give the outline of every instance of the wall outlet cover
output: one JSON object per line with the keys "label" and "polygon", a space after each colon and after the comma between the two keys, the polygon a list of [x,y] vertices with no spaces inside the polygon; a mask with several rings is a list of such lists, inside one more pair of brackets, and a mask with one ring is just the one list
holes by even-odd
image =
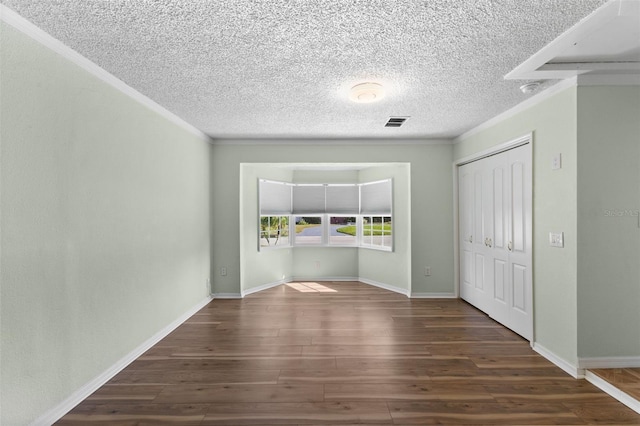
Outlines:
{"label": "wall outlet cover", "polygon": [[563,232],[558,233],[550,232],[549,235],[549,242],[550,246],[555,247],[563,248],[564,246],[564,237]]}

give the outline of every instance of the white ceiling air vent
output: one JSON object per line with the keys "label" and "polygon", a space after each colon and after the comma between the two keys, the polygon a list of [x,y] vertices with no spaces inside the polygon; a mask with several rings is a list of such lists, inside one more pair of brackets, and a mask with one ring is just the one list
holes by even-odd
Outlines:
{"label": "white ceiling air vent", "polygon": [[385,127],[401,127],[404,123],[409,117],[390,117],[385,125]]}

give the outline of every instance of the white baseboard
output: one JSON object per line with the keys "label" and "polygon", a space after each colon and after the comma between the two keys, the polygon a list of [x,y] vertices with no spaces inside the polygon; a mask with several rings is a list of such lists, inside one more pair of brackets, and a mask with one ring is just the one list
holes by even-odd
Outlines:
{"label": "white baseboard", "polygon": [[410,297],[418,299],[418,298],[431,299],[454,299],[458,297],[453,293],[444,292],[436,293],[426,293],[422,292],[420,293],[411,293]]}
{"label": "white baseboard", "polygon": [[317,281],[322,282],[359,282],[387,290],[404,295],[408,297],[417,299],[421,298],[428,299],[428,298],[439,299],[443,298],[450,299],[458,298],[455,293],[445,292],[428,293],[424,292],[416,293],[412,293],[408,290],[384,283],[360,277],[331,276],[325,277],[313,277],[295,276],[257,286],[247,290],[244,290],[240,293],[216,293],[214,296],[219,299],[232,299],[243,298],[248,295],[262,291],[284,284],[292,282]]}
{"label": "white baseboard", "polygon": [[215,298],[243,298],[248,295],[284,284],[301,281],[340,282],[350,282],[355,281],[387,290],[404,295],[411,298],[443,298],[452,299],[457,298],[456,294],[447,292],[431,293],[410,293],[408,290],[384,283],[360,277],[347,277],[343,276],[339,277],[313,277],[296,276],[274,282],[268,283],[250,289],[239,293],[219,293],[215,294]]}
{"label": "white baseboard", "polygon": [[640,413],[640,401],[637,400],[598,376],[593,373],[586,371],[585,375],[585,379],[597,387],[633,410],[638,413]]}
{"label": "white baseboard", "polygon": [[358,281],[373,286],[401,294],[405,296],[409,297],[410,293],[409,289],[404,289],[387,284],[364,278],[358,278]]}
{"label": "white baseboard", "polygon": [[35,420],[31,425],[34,426],[49,425],[54,423],[121,371],[145,352],[165,337],[210,302],[213,298],[210,296],[200,302],[178,318],[148,339],[132,351],[102,373],[81,387],[59,404],[46,412]]}
{"label": "white baseboard", "polygon": [[287,283],[291,281],[290,279],[283,279],[275,282],[269,283],[264,284],[247,290],[242,290],[241,293],[241,298],[243,298],[248,295],[265,290],[281,285]]}
{"label": "white baseboard", "polygon": [[537,343],[532,343],[532,349],[542,356],[573,377],[577,379],[581,379],[584,378],[584,370],[578,368],[569,362],[558,356],[551,351],[541,345]]}
{"label": "white baseboard", "polygon": [[640,357],[601,357],[579,358],[578,363],[579,368],[584,369],[607,368],[640,368]]}
{"label": "white baseboard", "polygon": [[342,276],[342,277],[338,276],[330,277],[332,276],[326,277],[312,277],[296,276],[291,278],[286,282],[307,281],[333,282],[341,282],[360,281],[360,278],[356,277],[346,277]]}
{"label": "white baseboard", "polygon": [[216,293],[212,295],[214,299],[241,299],[242,297],[241,293]]}

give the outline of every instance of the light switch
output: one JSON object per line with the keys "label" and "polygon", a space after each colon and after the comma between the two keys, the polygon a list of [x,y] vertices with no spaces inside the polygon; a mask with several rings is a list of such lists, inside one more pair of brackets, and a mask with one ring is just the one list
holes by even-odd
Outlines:
{"label": "light switch", "polygon": [[561,153],[556,153],[552,158],[552,170],[556,170],[561,169],[562,165],[561,158]]}
{"label": "light switch", "polygon": [[549,235],[549,240],[550,246],[555,247],[563,248],[564,246],[564,237],[563,232],[557,233],[550,232]]}

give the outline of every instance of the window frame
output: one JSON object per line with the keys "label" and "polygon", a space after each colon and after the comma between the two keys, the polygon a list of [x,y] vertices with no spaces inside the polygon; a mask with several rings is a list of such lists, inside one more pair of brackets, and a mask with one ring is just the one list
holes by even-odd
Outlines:
{"label": "window frame", "polygon": [[[259,217],[259,233],[258,244],[259,250],[267,249],[265,250],[280,248],[291,247],[291,228],[290,224],[291,220],[291,216],[287,214],[285,215],[279,215],[261,214]],[[280,235],[278,238],[275,245],[262,245],[263,235],[264,232],[262,228],[262,219],[265,217],[269,218],[269,227],[271,227],[270,222],[270,218],[278,218],[279,224],[282,225],[282,219],[285,218],[288,220],[286,226],[278,226],[281,231],[282,229],[286,230],[287,244],[277,244],[278,239],[279,241]],[[267,237],[266,239],[268,242],[269,240]]]}
{"label": "window frame", "polygon": [[[360,224],[361,222],[359,215],[349,214],[327,214],[327,245],[331,247],[359,247],[360,244],[361,228]],[[345,243],[347,244],[331,242],[331,228],[332,224],[331,222],[332,218],[351,218],[352,216],[354,219],[354,225],[356,229],[356,234],[354,237],[354,243]]]}
{"label": "window frame", "polygon": [[[362,223],[362,238],[360,246],[364,248],[375,249],[385,251],[393,251],[394,245],[394,240],[393,217],[391,214],[379,214],[377,215],[373,214],[361,215]],[[374,244],[374,239],[375,235],[373,232],[375,223],[382,223],[381,236],[381,244]],[[366,217],[370,219],[370,228],[372,232],[369,236],[365,235],[367,228],[364,222]],[[390,230],[386,233],[384,223],[390,223]],[[389,237],[389,245],[384,244],[385,240],[385,236]],[[375,222],[374,218],[380,218],[379,222]],[[388,218],[388,222],[384,220]],[[367,243],[367,236],[369,241]]]}
{"label": "window frame", "polygon": [[[258,251],[295,247],[333,247],[360,248],[394,252],[395,246],[393,219],[393,177],[376,181],[360,183],[334,184],[314,184],[281,182],[262,179],[258,179],[259,185],[258,220],[259,224],[258,241]],[[327,195],[330,187],[350,186],[357,187],[358,202],[357,214],[355,207],[351,206],[354,212],[328,211],[334,203],[328,201]],[[284,217],[288,217],[288,238],[286,244],[262,245],[263,236],[262,223],[262,217],[278,217],[281,223]],[[306,186],[314,187],[323,186],[325,195],[324,208],[317,208],[322,211],[308,211],[296,208],[295,198],[296,188]],[[263,211],[263,193],[260,189],[276,183],[290,187],[291,198],[288,203],[284,197],[281,204],[290,206],[287,212],[277,209],[273,211],[269,210]],[[331,241],[331,219],[339,217],[355,217],[356,232],[354,243],[342,244]],[[304,217],[320,217],[320,238],[313,242],[307,243],[296,241],[296,219]],[[378,218],[382,226],[380,243],[376,244],[374,240],[375,235],[365,236],[365,217],[373,225]],[[372,198],[363,202],[363,187],[369,187],[367,192]],[[385,231],[384,223],[390,223],[390,231]],[[280,191],[276,191],[275,195],[281,195]],[[375,187],[383,189],[375,191]],[[383,190],[388,187],[388,193]]]}
{"label": "window frame", "polygon": [[[290,218],[289,224],[293,229],[291,243],[292,247],[311,247],[326,246],[326,236],[327,236],[325,214],[305,214],[303,217],[303,214],[293,214]],[[297,241],[297,232],[295,232],[295,227],[297,224],[297,218],[302,218],[305,217],[307,218],[312,217],[316,217],[320,218],[320,226],[321,232],[320,239],[320,243],[301,243]]]}

